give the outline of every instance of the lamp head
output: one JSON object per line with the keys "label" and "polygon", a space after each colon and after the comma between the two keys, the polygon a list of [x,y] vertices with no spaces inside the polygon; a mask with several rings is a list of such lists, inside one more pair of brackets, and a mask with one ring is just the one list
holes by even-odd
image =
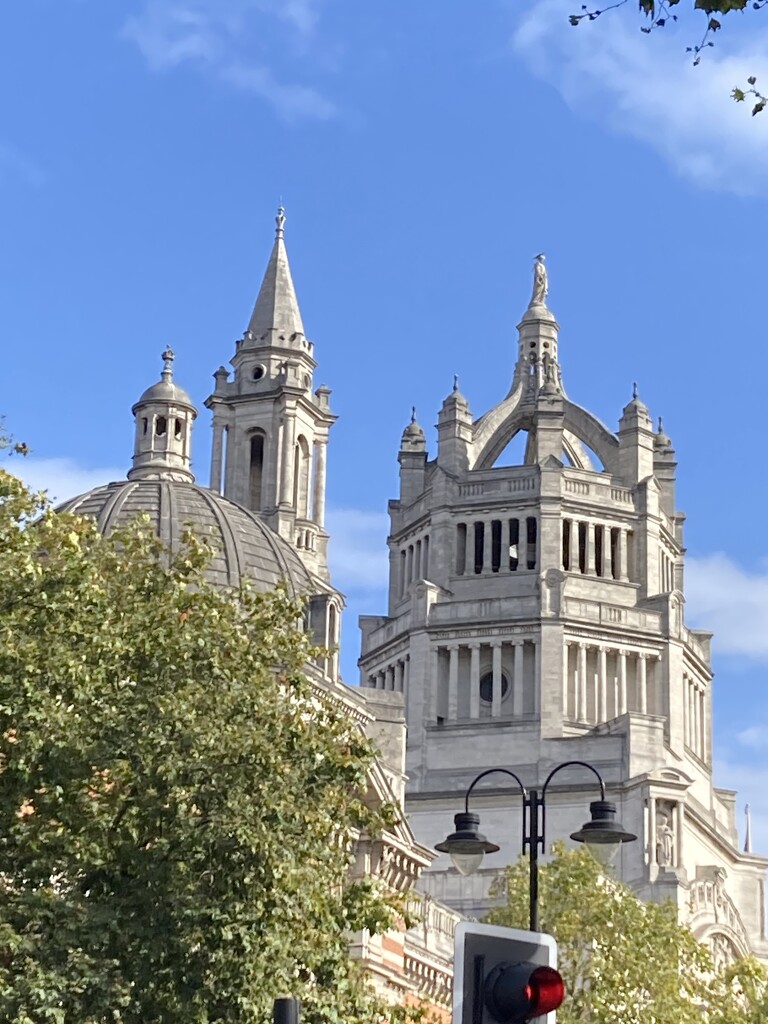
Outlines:
{"label": "lamp head", "polygon": [[616,805],[606,800],[600,800],[590,803],[591,820],[583,825],[581,829],[571,835],[571,839],[578,842],[585,842],[596,860],[605,866],[609,866],[616,858],[620,844],[636,840],[637,836],[625,829],[616,818]]}
{"label": "lamp head", "polygon": [[451,834],[442,842],[436,845],[435,850],[449,854],[454,865],[461,874],[468,875],[478,868],[485,854],[498,851],[501,847],[490,842],[486,838],[479,830],[480,821],[479,815],[469,812],[462,812],[455,815],[454,820],[455,832]]}

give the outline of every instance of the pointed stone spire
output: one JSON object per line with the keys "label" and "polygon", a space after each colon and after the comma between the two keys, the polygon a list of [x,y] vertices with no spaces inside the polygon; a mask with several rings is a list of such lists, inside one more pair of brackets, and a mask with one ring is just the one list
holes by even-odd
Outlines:
{"label": "pointed stone spire", "polygon": [[197,412],[188,393],[174,382],[172,368],[174,353],[169,347],[162,353],[163,367],[160,381],[146,389],[132,409],[135,419],[135,443],[132,468],[128,474],[128,479],[172,479],[193,482],[194,478],[191,468],[190,452],[191,430]]}
{"label": "pointed stone spire", "polygon": [[285,208],[279,206],[276,218],[276,237],[263,280],[249,323],[246,336],[251,336],[255,339],[261,337],[265,332],[275,329],[289,336],[295,334],[304,334],[304,328],[294,288],[284,241]]}

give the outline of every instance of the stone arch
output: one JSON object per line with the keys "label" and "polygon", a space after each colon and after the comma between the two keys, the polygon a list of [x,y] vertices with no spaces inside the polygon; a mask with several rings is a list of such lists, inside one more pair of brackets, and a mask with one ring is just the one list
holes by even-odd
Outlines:
{"label": "stone arch", "polygon": [[[470,469],[487,469],[491,467],[517,431],[535,429],[535,414],[533,408],[520,408],[518,392],[514,394],[476,422],[474,430],[474,457]],[[585,445],[595,453],[607,472],[615,473],[618,469],[618,440],[596,417],[568,400],[564,400],[564,427],[569,457],[582,468],[591,468],[591,461],[583,446]]]}

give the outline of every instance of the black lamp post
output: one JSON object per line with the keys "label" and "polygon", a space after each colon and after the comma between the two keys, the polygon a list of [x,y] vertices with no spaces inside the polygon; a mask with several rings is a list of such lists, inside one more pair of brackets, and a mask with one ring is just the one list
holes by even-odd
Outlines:
{"label": "black lamp post", "polygon": [[501,847],[489,841],[479,830],[480,822],[479,815],[469,811],[469,799],[476,785],[487,776],[496,773],[508,775],[517,783],[523,798],[522,815],[522,852],[530,852],[530,931],[538,931],[538,853],[545,850],[546,807],[545,800],[548,787],[554,775],[564,768],[577,766],[586,768],[596,776],[600,787],[600,799],[590,803],[591,820],[570,836],[573,840],[586,843],[595,857],[606,866],[613,861],[620,844],[635,840],[636,836],[625,829],[616,819],[616,805],[605,799],[605,784],[599,772],[590,764],[580,761],[569,761],[556,766],[546,778],[540,794],[535,788],[527,791],[516,774],[509,769],[497,768],[487,770],[479,774],[470,785],[465,796],[465,811],[454,816],[455,831],[435,847],[438,851],[448,853],[455,867],[466,876],[479,867],[485,853],[497,852]]}

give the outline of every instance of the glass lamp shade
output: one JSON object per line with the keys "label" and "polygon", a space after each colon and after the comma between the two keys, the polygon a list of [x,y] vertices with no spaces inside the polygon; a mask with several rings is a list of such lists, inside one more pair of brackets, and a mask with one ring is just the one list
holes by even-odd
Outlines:
{"label": "glass lamp shade", "polygon": [[590,853],[599,864],[606,869],[611,868],[614,864],[621,844],[617,843],[594,842],[587,840],[585,844]]}
{"label": "glass lamp shade", "polygon": [[476,853],[460,853],[455,851],[450,853],[451,860],[454,866],[462,875],[466,876],[471,874],[479,867],[483,860],[485,852],[481,851]]}
{"label": "glass lamp shade", "polygon": [[498,851],[499,846],[488,841],[484,835],[479,832],[479,815],[472,813],[465,812],[456,814],[454,818],[455,832],[451,834],[442,842],[436,845],[435,850],[449,854],[454,865],[461,874],[468,875],[478,868],[485,854]]}
{"label": "glass lamp shade", "polygon": [[597,861],[606,867],[613,863],[621,844],[635,840],[637,836],[626,830],[620,822],[616,820],[616,805],[604,799],[590,803],[591,820],[583,825],[581,829],[571,835],[571,839],[586,844]]}

